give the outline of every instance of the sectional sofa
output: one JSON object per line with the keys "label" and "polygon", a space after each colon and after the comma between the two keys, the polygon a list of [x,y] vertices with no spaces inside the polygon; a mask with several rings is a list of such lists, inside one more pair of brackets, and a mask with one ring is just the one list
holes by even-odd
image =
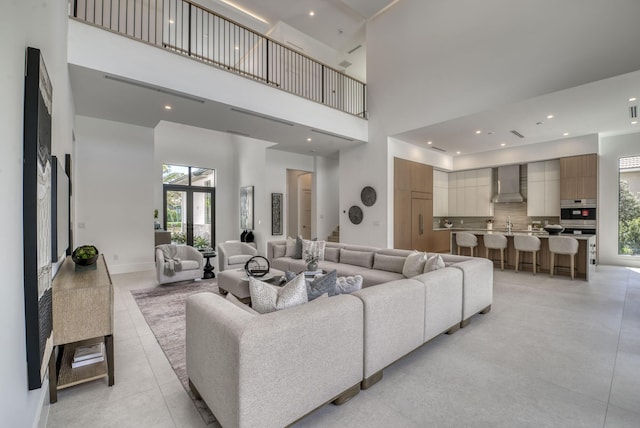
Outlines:
{"label": "sectional sofa", "polygon": [[[447,265],[443,268],[408,278],[403,277],[401,265],[411,252],[341,244],[327,244],[325,259],[319,263],[320,269],[337,269],[339,275],[363,275],[365,288],[351,294],[319,299],[290,309],[262,315],[252,314],[218,295],[204,293],[190,297],[187,302],[186,335],[187,372],[193,392],[201,396],[224,427],[277,427],[289,425],[327,402],[341,403],[380,380],[385,367],[444,332],[452,333],[467,324],[473,314],[490,311],[493,286],[493,264],[485,259],[447,255],[441,255]],[[285,256],[280,247],[286,241],[276,241],[268,244],[268,256],[273,267],[282,270],[302,271],[306,267],[304,261]]]}

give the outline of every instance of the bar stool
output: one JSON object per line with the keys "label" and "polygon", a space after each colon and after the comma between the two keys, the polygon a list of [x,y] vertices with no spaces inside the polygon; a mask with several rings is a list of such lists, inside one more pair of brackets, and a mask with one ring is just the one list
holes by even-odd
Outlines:
{"label": "bar stool", "polygon": [[463,232],[457,232],[456,235],[457,254],[460,255],[461,251],[461,247],[464,248],[470,248],[471,256],[474,257],[474,250],[478,244],[477,237],[471,233]]}
{"label": "bar stool", "polygon": [[519,266],[519,255],[520,251],[527,252],[532,252],[533,264],[533,274],[536,275],[536,257],[537,253],[540,249],[541,243],[539,238],[535,236],[525,235],[514,235],[514,245],[516,250],[515,271],[518,272]]}
{"label": "bar stool", "polygon": [[487,234],[482,238],[484,239],[485,253],[485,257],[489,260],[489,250],[492,249],[496,250],[500,250],[500,254],[501,270],[504,271],[504,251],[507,247],[507,238],[502,234]]}
{"label": "bar stool", "polygon": [[549,237],[549,244],[548,242],[550,253],[550,275],[552,278],[554,274],[555,256],[556,254],[569,255],[570,259],[571,279],[574,280],[575,253],[577,255],[579,244],[577,238],[556,236],[554,237]]}

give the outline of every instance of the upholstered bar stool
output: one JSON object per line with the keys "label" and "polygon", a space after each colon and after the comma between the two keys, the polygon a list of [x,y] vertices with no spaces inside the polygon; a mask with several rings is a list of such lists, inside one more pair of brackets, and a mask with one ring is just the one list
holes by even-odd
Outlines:
{"label": "upholstered bar stool", "polygon": [[470,248],[470,254],[473,258],[474,254],[474,249],[478,246],[478,241],[476,236],[470,233],[464,232],[456,232],[456,236],[457,254],[460,255],[461,253],[461,248]]}
{"label": "upholstered bar stool", "polygon": [[489,250],[499,250],[500,254],[501,270],[504,271],[504,252],[507,247],[507,239],[504,235],[500,234],[487,234],[482,238],[484,239],[485,253],[485,257],[489,260]]}
{"label": "upholstered bar stool", "polygon": [[539,238],[535,236],[525,235],[514,235],[514,246],[516,250],[515,271],[518,272],[519,268],[519,256],[520,252],[532,252],[533,273],[535,276],[536,272],[536,262],[537,254],[540,249],[541,243]]}
{"label": "upholstered bar stool", "polygon": [[571,279],[574,279],[575,256],[577,253],[579,244],[577,238],[556,236],[554,237],[549,237],[550,262],[550,275],[552,278],[554,274],[555,256],[556,254],[569,255],[570,259]]}

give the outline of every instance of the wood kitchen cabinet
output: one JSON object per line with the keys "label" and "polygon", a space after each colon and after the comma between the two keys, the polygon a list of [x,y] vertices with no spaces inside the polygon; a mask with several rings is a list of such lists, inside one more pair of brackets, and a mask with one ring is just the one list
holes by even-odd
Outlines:
{"label": "wood kitchen cabinet", "polygon": [[562,158],[560,160],[560,199],[564,200],[585,199],[597,199],[597,154],[582,155]]}

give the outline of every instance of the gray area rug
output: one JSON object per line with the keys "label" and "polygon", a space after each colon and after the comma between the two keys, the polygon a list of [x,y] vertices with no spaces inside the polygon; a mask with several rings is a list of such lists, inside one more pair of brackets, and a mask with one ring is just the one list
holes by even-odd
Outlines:
{"label": "gray area rug", "polygon": [[187,297],[193,294],[204,292],[218,293],[217,281],[215,279],[196,281],[187,281],[163,285],[148,289],[132,290],[131,292],[147,323],[153,332],[166,357],[207,425],[219,427],[219,424],[203,400],[196,400],[189,388],[186,370],[185,341],[185,304]]}

